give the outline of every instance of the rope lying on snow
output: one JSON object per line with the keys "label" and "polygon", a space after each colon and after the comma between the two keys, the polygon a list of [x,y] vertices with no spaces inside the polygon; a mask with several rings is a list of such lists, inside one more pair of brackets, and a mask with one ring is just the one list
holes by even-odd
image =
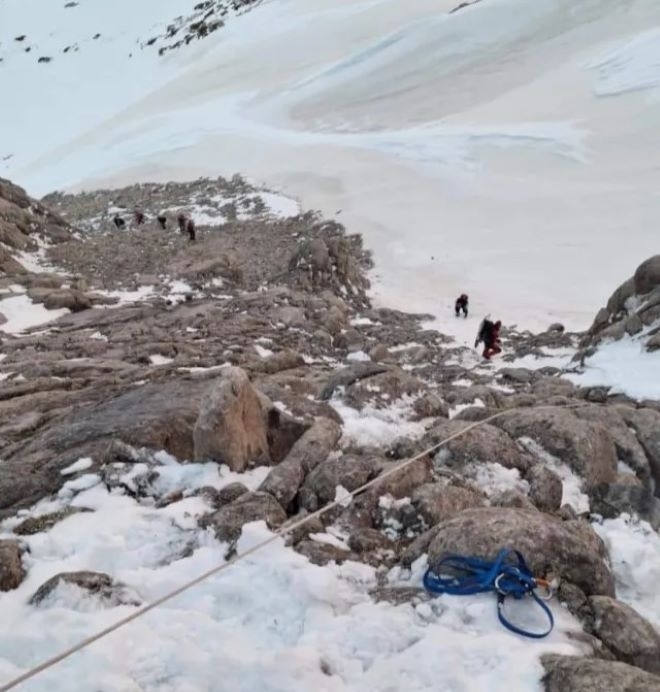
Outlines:
{"label": "rope lying on snow", "polygon": [[[447,437],[421,452],[397,465],[356,489],[329,503],[320,509],[291,524],[282,527],[271,536],[220,565],[213,568],[153,601],[139,608],[133,613],[81,641],[8,682],[0,687],[0,692],[6,692],[31,679],[94,643],[190,589],[207,580],[211,577],[228,569],[235,564],[299,528],[309,521],[319,517],[345,502],[348,498],[353,498],[403,470],[416,461],[435,452],[451,441],[481,426],[508,414],[520,411],[523,407],[500,411],[482,420],[468,425],[463,429]],[[591,402],[578,402],[561,406],[546,405],[533,407],[534,410],[553,409],[568,409],[591,405]]]}

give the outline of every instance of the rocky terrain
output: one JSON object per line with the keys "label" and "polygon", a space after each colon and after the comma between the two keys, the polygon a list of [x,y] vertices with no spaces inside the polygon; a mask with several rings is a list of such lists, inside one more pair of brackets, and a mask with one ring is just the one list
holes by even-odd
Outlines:
{"label": "rocky terrain", "polygon": [[[504,329],[504,364],[482,364],[471,350],[424,326],[425,317],[372,307],[368,296],[370,259],[359,238],[309,212],[286,217],[272,208],[272,197],[237,178],[50,196],[38,203],[8,181],[0,180],[0,331],[0,484],[0,589],[10,593],[30,578],[32,542],[66,522],[89,522],[96,509],[75,499],[98,487],[163,517],[194,500],[193,521],[173,545],[161,546],[167,564],[187,559],[206,540],[220,541],[227,556],[235,553],[245,524],[261,520],[274,530],[306,516],[477,421],[501,414],[420,458],[404,470],[290,533],[289,546],[315,564],[358,562],[377,568],[371,599],[412,607],[429,599],[412,575],[426,554],[430,562],[449,552],[490,557],[505,545],[522,550],[536,573],[558,580],[557,600],[581,622],[585,657],[544,656],[546,690],[659,690],[660,636],[651,621],[618,598],[620,583],[598,522],[623,516],[660,528],[660,401],[636,401],[602,387],[577,387],[550,361],[557,352],[591,348],[604,338],[643,332],[652,351],[660,280],[658,256],[648,261],[615,293],[586,335],[567,334],[559,324],[538,335]],[[73,584],[106,608],[142,603],[136,589],[93,563],[84,570],[53,574],[31,594],[29,607],[36,609]],[[172,468],[196,468],[203,463],[216,468],[213,481],[170,483]],[[181,211],[198,220],[198,238],[193,244],[177,230],[176,217]],[[39,323],[23,328],[3,305],[41,311]],[[147,216],[142,226],[130,220],[135,208]],[[127,220],[122,230],[111,224],[116,213]],[[163,230],[155,218],[164,212],[169,221]],[[408,574],[407,587],[391,576]]]}

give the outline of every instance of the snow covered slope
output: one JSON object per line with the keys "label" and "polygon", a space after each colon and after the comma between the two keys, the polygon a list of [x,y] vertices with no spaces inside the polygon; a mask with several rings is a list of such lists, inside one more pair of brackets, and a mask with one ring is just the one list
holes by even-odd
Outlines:
{"label": "snow covered slope", "polygon": [[[207,39],[158,58],[157,52],[139,44],[191,6],[186,0],[82,1],[73,9],[41,0],[5,0],[0,7],[0,87],[13,95],[14,107],[1,113],[0,170],[39,195],[55,188],[241,172],[284,189],[304,203],[339,215],[375,249],[379,296],[390,305],[444,315],[458,290],[470,291],[475,312],[492,312],[532,328],[560,318],[571,327],[585,328],[599,301],[626,271],[654,251],[660,205],[654,172],[660,149],[656,128],[659,113],[660,5],[654,0],[592,0],[580,3],[563,0],[487,0],[450,15],[455,0],[273,0],[234,20]],[[80,51],[61,53],[65,45],[78,43]],[[47,65],[36,62],[41,54],[54,57]]]}

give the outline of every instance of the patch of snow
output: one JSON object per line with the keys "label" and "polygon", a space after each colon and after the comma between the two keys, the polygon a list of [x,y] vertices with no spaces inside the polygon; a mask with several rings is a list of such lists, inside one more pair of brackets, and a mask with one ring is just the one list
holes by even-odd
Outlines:
{"label": "patch of snow", "polygon": [[450,408],[449,413],[449,419],[453,419],[455,417],[464,410],[474,407],[484,408],[485,404],[480,398],[476,398],[471,402],[463,404],[458,404],[455,406]]}
{"label": "patch of snow", "polygon": [[570,373],[563,376],[580,387],[603,386],[610,387],[611,394],[622,393],[636,400],[651,399],[660,399],[660,352],[647,352],[642,341],[626,335],[619,340],[600,345],[594,355],[586,359],[583,372],[578,374]]}
{"label": "patch of snow", "polygon": [[335,491],[335,496],[334,500],[340,504],[344,508],[348,507],[352,502],[353,498],[349,491],[341,485],[337,485]]}
{"label": "patch of snow", "polygon": [[470,387],[474,385],[474,384],[475,383],[470,380],[466,379],[457,379],[451,383],[452,385],[462,387]]}
{"label": "patch of snow", "polygon": [[660,89],[660,29],[656,27],[620,42],[615,46],[600,56],[584,64],[585,68],[596,72],[596,82],[593,90],[597,96],[618,96],[628,92],[655,89]]}
{"label": "patch of snow", "polygon": [[350,324],[353,326],[360,326],[377,325],[381,323],[377,322],[373,322],[370,318],[366,317],[355,317],[350,320]]}
{"label": "patch of snow", "polygon": [[508,490],[516,490],[526,495],[529,490],[529,483],[521,478],[518,469],[509,469],[496,462],[489,462],[485,463],[470,464],[466,466],[465,475],[469,478],[490,497],[491,495]]}
{"label": "patch of snow", "polygon": [[255,350],[259,356],[259,357],[263,358],[267,358],[273,355],[275,353],[271,350],[266,348],[255,342],[254,345]]}
{"label": "patch of snow", "polygon": [[267,209],[267,214],[276,218],[284,219],[300,215],[300,206],[298,202],[288,197],[277,193],[260,191],[257,196],[260,197]]}
{"label": "patch of snow", "polygon": [[554,472],[561,478],[563,490],[561,503],[570,505],[579,514],[589,512],[590,508],[589,496],[583,490],[583,481],[567,464],[561,461],[548,452],[533,439],[526,437],[521,437],[517,441],[537,458],[547,467]]}
{"label": "patch of snow", "polygon": [[619,517],[591,525],[604,541],[609,553],[612,569],[615,577],[617,597],[635,609],[654,624],[656,628],[660,627],[660,591],[658,587],[660,580],[660,537],[647,522],[633,519],[629,516],[624,514]]}
{"label": "patch of snow", "polygon": [[93,465],[93,460],[88,457],[83,457],[64,469],[59,472],[63,475],[71,475],[78,472],[86,470]]}
{"label": "patch of snow", "polygon": [[396,353],[421,347],[422,345],[416,342],[410,342],[401,344],[387,348],[392,353]]}
{"label": "patch of snow", "polygon": [[346,360],[350,362],[363,362],[371,360],[369,356],[363,351],[359,350],[348,354]]}
{"label": "patch of snow", "polygon": [[636,472],[624,461],[618,460],[617,469],[618,473],[628,475],[636,476]]}
{"label": "patch of snow", "polygon": [[0,324],[0,331],[13,334],[18,334],[29,328],[50,322],[70,313],[68,309],[47,310],[42,304],[33,303],[27,295],[23,294],[0,300],[0,311],[7,319],[6,323]]}
{"label": "patch of snow", "polygon": [[151,354],[149,358],[150,363],[157,366],[169,364],[173,362],[173,358],[166,357],[159,354]]}
{"label": "patch of snow", "polygon": [[95,340],[103,341],[107,342],[108,341],[108,337],[104,335],[99,331],[92,333],[89,338]]}
{"label": "patch of snow", "polygon": [[[137,289],[133,291],[116,290],[110,291],[97,291],[99,294],[111,297],[118,298],[118,302],[115,306],[125,305],[131,303],[144,301],[144,300],[153,296],[155,291],[155,287],[151,285],[147,286],[141,286]],[[111,305],[107,307],[114,307]]]}
{"label": "patch of snow", "polygon": [[403,397],[386,408],[379,409],[369,404],[365,405],[360,411],[349,406],[335,398],[329,402],[341,417],[344,423],[343,428],[343,440],[366,446],[386,447],[399,437],[420,438],[426,430],[426,424],[422,421],[410,421],[413,414],[413,400],[408,397]]}
{"label": "patch of snow", "polygon": [[335,536],[329,533],[312,533],[308,536],[316,542],[326,544],[343,550],[350,551],[345,541],[341,540]]}

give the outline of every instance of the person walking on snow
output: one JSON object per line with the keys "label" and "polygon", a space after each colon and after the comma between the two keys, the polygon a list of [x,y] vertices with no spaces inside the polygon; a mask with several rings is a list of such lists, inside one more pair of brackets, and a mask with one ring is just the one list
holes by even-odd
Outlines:
{"label": "person walking on snow", "polygon": [[500,333],[502,323],[499,320],[494,323],[486,317],[482,322],[475,344],[475,349],[482,341],[484,344],[483,356],[486,360],[490,360],[493,355],[497,355],[501,352]]}
{"label": "person walking on snow", "polygon": [[460,316],[461,311],[463,312],[464,318],[468,317],[468,294],[461,294],[457,299],[455,303],[455,313],[456,317]]}

